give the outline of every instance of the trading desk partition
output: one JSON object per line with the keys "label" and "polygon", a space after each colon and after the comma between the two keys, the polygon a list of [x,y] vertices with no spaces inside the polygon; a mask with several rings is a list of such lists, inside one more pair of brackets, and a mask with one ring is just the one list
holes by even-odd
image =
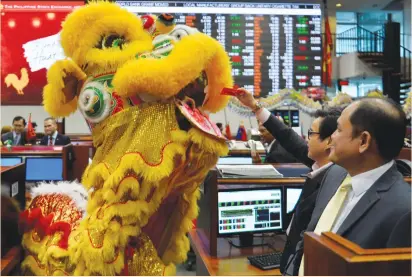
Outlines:
{"label": "trading desk partition", "polygon": [[10,166],[1,166],[1,190],[2,196],[10,197],[16,199],[20,205],[20,209],[23,210],[25,209],[25,164],[21,163],[16,165]]}
{"label": "trading desk partition", "polygon": [[72,174],[71,165],[73,161],[72,150],[72,145],[69,145],[63,146],[14,146],[10,148],[6,147],[1,148],[2,161],[0,162],[10,163],[15,160],[20,159],[27,164],[27,181],[49,181],[72,180]]}
{"label": "trading desk partition", "polygon": [[311,232],[304,234],[304,253],[305,257],[304,262],[304,272],[306,276],[411,276],[411,248],[364,249],[352,242],[347,240],[336,234],[329,232],[322,233],[321,236]]}
{"label": "trading desk partition", "polygon": [[[219,193],[221,194],[221,198],[227,196],[220,193],[223,192],[233,192],[250,191],[252,196],[253,190],[260,190],[264,193],[268,192],[275,193],[279,193],[279,210],[280,208],[279,221],[273,212],[272,219],[269,211],[278,208],[273,206],[278,204],[269,202],[275,199],[262,199],[251,199],[251,201],[260,201],[255,205],[263,205],[262,210],[264,214],[256,213],[254,216],[262,217],[256,221],[264,220],[266,215],[264,211],[265,207],[268,206],[269,216],[269,227],[261,229],[267,231],[283,233],[287,227],[282,219],[286,211],[286,206],[283,198],[285,194],[284,189],[287,185],[288,188],[302,188],[305,178],[301,177],[293,177],[265,179],[223,178],[220,176],[217,170],[210,171],[201,188],[202,196],[199,201],[200,212],[197,222],[197,230],[200,238],[204,243],[205,247],[208,251],[209,255],[213,257],[217,255],[217,237],[224,236],[230,233],[235,236],[234,232],[240,235],[239,228],[248,227],[246,222],[237,222],[222,221],[227,219],[219,218]],[[241,237],[238,242],[240,244],[254,243],[248,239],[241,241]],[[280,224],[276,228],[270,226],[271,222]],[[263,227],[261,226],[254,227],[252,232],[258,232],[257,228]],[[223,202],[235,202],[238,207],[239,201],[232,201],[220,201]],[[266,206],[265,202],[261,203],[261,201],[269,201]],[[222,212],[222,207],[220,207],[220,212]],[[228,232],[229,225],[231,229]],[[247,203],[240,203],[246,205]],[[292,167],[297,165],[291,165]]]}

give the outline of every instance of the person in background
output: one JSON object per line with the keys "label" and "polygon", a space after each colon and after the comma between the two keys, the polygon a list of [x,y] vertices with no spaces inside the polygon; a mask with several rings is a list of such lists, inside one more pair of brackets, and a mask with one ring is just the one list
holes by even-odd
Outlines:
{"label": "person in background", "polygon": [[1,135],[6,134],[4,133],[12,132],[13,128],[12,126],[6,125],[7,126],[3,126],[1,130]]}
{"label": "person in background", "polygon": [[38,142],[39,145],[41,141],[45,135],[43,132],[40,132],[36,130],[37,126],[38,126],[36,122],[32,122],[32,125],[36,134],[36,139]]}
{"label": "person in background", "polygon": [[223,130],[224,132],[223,128],[223,124],[219,122],[217,123],[216,124],[217,128],[218,127],[222,134],[223,134]]}
{"label": "person in background", "polygon": [[312,171],[308,174],[299,199],[294,209],[287,217],[292,217],[287,232],[287,239],[281,261],[280,269],[283,274],[286,270],[289,262],[294,256],[297,243],[301,240],[301,233],[305,231],[310,221],[321,182],[326,172],[332,164],[329,159],[331,144],[331,136],[337,127],[337,120],[341,113],[343,108],[337,108],[326,110],[318,110],[315,114],[315,119],[312,123],[307,135],[307,142],[292,129],[286,125],[266,109],[261,107],[249,91],[242,89],[243,93],[237,97],[245,106],[254,111],[259,122],[259,125],[265,127],[270,133],[287,151],[295,156],[299,161],[307,166],[312,168]]}
{"label": "person in background", "polygon": [[26,122],[24,118],[20,116],[16,116],[13,120],[12,122],[13,130],[2,135],[1,138],[3,145],[4,145],[8,144],[5,142],[9,141],[11,145],[25,145],[31,143],[26,140],[26,134],[25,130]]}
{"label": "person in background", "polygon": [[[411,248],[411,187],[399,172],[394,161],[402,149],[406,130],[406,117],[401,107],[389,99],[366,98],[354,102],[344,110],[338,121],[338,126],[332,137],[329,159],[335,163],[325,175],[322,185],[319,191],[314,210],[306,231],[318,234],[329,231],[335,233],[365,249],[373,249],[407,247]],[[297,253],[287,271],[287,275],[304,275],[303,238],[296,247]]]}
{"label": "person in background", "polygon": [[35,132],[37,132],[37,129],[36,131],[37,126],[38,126],[36,122],[32,122],[32,126]]}
{"label": "person in background", "polygon": [[56,145],[63,146],[71,143],[71,141],[69,137],[58,133],[57,128],[57,124],[55,119],[51,117],[44,119],[44,128],[45,136],[41,139],[40,144],[41,145],[47,145],[51,146]]}
{"label": "person in background", "polygon": [[[267,163],[297,163],[299,162],[293,155],[283,148],[281,144],[275,138],[265,127],[263,124],[259,123],[259,131],[261,135],[261,142],[267,145],[266,150],[267,153],[264,162]],[[261,159],[259,156],[257,160],[254,156],[257,161]],[[257,152],[256,155],[260,155]],[[283,119],[282,122],[283,125]]]}

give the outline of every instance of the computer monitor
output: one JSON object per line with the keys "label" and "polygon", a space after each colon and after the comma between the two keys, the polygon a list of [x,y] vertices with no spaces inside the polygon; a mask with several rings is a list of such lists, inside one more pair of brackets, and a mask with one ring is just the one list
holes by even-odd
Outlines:
{"label": "computer monitor", "polygon": [[282,216],[282,188],[275,188],[271,187],[265,188],[261,188],[234,189],[218,191],[218,222],[217,226],[218,230],[218,236],[247,235],[258,233],[282,231],[283,227]]}
{"label": "computer monitor", "polygon": [[218,40],[225,49],[231,60],[234,83],[251,91],[257,97],[264,97],[277,94],[283,89],[294,89],[298,90],[309,87],[321,86],[322,40],[322,15],[320,3],[282,3],[276,0],[264,1],[238,0],[204,1],[175,0],[161,1],[126,1],[116,0],[115,2],[132,12],[140,15],[168,13],[175,15],[176,24],[185,24],[196,28],[200,31]]}
{"label": "computer monitor", "polygon": [[59,181],[63,180],[63,163],[62,158],[42,157],[26,157],[26,181]]}
{"label": "computer monitor", "polygon": [[300,126],[300,120],[299,111],[297,110],[276,110],[272,112],[275,116],[280,116],[283,120],[285,124],[293,128],[294,126],[295,128]]}
{"label": "computer monitor", "polygon": [[222,157],[221,159],[220,157],[217,164],[220,165],[248,165],[253,163],[251,157]]}
{"label": "computer monitor", "polygon": [[3,166],[14,166],[23,162],[21,157],[2,157],[1,160],[0,165]]}
{"label": "computer monitor", "polygon": [[301,188],[297,188],[285,187],[286,193],[286,213],[289,213],[294,210],[295,207],[298,201],[303,189]]}

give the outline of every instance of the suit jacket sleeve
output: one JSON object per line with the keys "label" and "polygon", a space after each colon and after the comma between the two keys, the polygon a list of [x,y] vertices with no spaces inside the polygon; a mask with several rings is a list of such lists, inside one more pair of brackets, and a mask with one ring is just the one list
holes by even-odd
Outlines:
{"label": "suit jacket sleeve", "polygon": [[314,163],[314,161],[308,157],[308,147],[304,139],[297,134],[294,130],[287,126],[277,119],[274,115],[270,115],[269,119],[263,124],[266,129],[271,133],[284,149],[285,149],[294,156],[301,162],[310,168]]}
{"label": "suit jacket sleeve", "polygon": [[4,145],[6,143],[4,142],[8,140],[7,134],[8,133],[4,134],[1,136],[1,140]]}
{"label": "suit jacket sleeve", "polygon": [[397,223],[394,227],[391,233],[387,243],[387,248],[412,247],[411,246],[411,212],[409,211],[401,217]]}

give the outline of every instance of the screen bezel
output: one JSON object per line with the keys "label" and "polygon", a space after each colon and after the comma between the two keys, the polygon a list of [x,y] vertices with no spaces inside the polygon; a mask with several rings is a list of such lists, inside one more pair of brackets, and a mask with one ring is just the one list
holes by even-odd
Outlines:
{"label": "screen bezel", "polygon": [[[284,199],[283,201],[284,193],[283,186],[268,186],[270,185],[259,186],[262,184],[255,184],[260,187],[246,188],[241,188],[231,189],[233,188],[218,190],[217,197],[217,206],[216,223],[217,237],[231,237],[244,234],[252,234],[273,233],[283,233],[285,227],[283,226],[284,218],[284,207],[283,209]],[[265,230],[257,231],[234,232],[230,233],[221,234],[219,231],[219,192],[230,192],[258,190],[274,190],[272,189],[276,189],[280,191],[281,195],[281,203],[280,201],[281,207],[281,220],[280,220],[282,225],[280,229]],[[235,184],[238,185],[240,184]]]}
{"label": "screen bezel", "polygon": [[[304,184],[300,185],[297,185],[299,184],[293,186],[289,185],[284,185],[283,187],[284,193],[284,197],[283,202],[284,200],[283,207],[283,221],[284,231],[285,233],[290,224],[290,220],[289,222],[286,222],[287,218],[287,197],[287,189],[291,188],[294,189],[300,189],[302,190],[301,194],[303,191]],[[299,198],[298,201],[296,204],[300,203],[299,202]],[[292,217],[291,218],[292,220]]]}
{"label": "screen bezel", "polygon": [[[63,173],[64,171],[64,161],[62,157],[27,157],[25,158],[26,170],[26,174],[25,178],[27,182],[41,182],[58,181],[64,181]],[[62,175],[61,179],[53,179],[41,180],[37,180],[27,179],[28,165],[27,161],[30,160],[35,160],[38,159],[48,160],[53,159],[60,159],[62,162]]]}
{"label": "screen bezel", "polygon": [[301,193],[295,206],[295,208],[297,204],[298,204],[300,196],[302,195],[303,190],[303,186],[299,187],[301,186],[284,186],[284,193],[285,199],[284,197],[285,202],[284,200],[285,214],[289,213],[287,211],[287,201],[288,193],[288,189],[300,189],[301,191]]}

